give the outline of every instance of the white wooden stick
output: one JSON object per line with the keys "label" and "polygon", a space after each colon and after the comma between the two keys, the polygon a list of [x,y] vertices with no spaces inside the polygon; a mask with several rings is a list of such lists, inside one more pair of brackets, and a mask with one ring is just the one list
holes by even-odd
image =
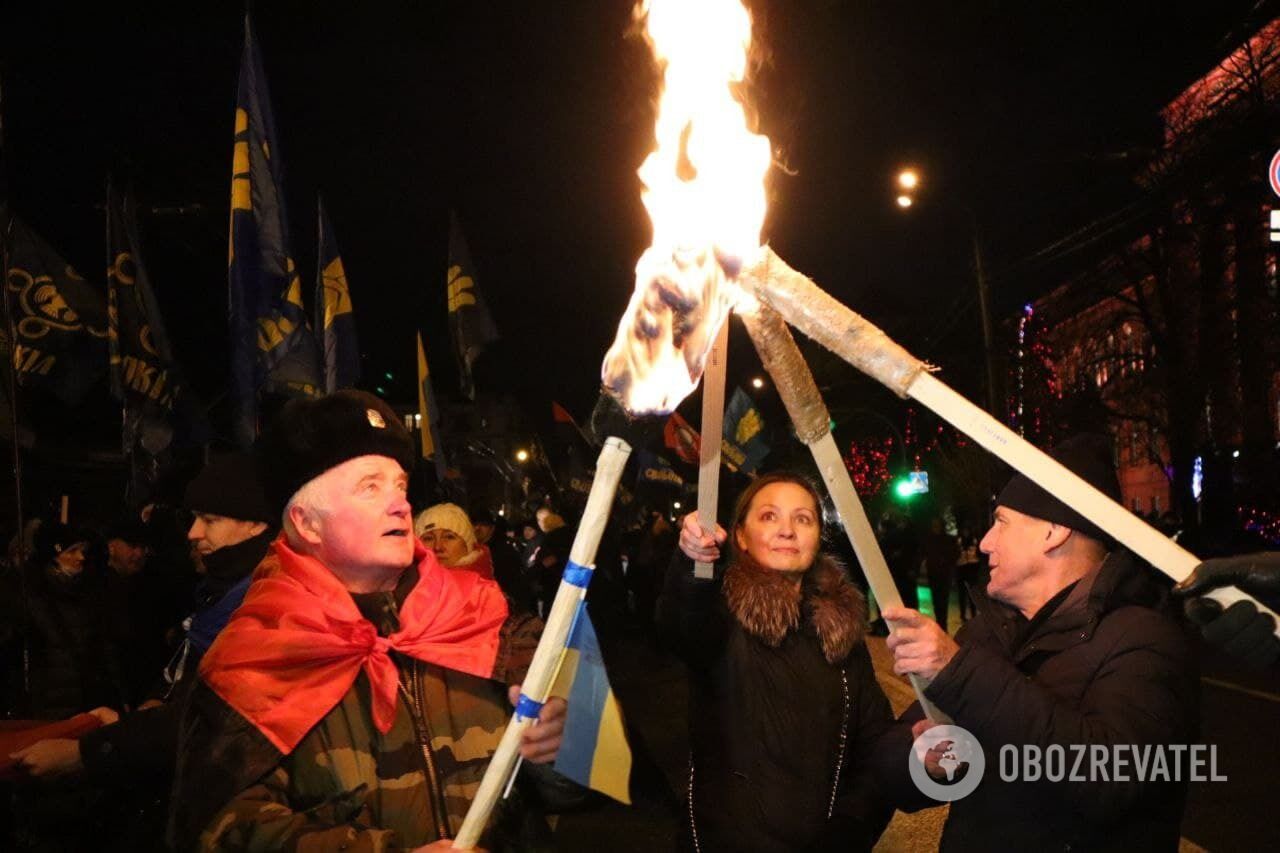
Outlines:
{"label": "white wooden stick", "polygon": [[[853,547],[857,560],[872,592],[880,606],[902,606],[901,597],[852,480],[831,434],[829,414],[810,371],[782,318],[765,304],[738,310],[766,369],[770,374],[796,429],[797,436],[809,447]],[[924,696],[929,680],[913,674],[909,679],[926,716],[936,723],[949,723],[950,719]]]}
{"label": "white wooden stick", "polygon": [[[790,267],[766,246],[758,263],[740,272],[737,284],[780,313],[787,322],[903,397],[911,396],[1089,520],[1152,565],[1177,581],[1184,580],[1201,560],[1178,545],[1039,450],[1003,424],[929,374],[927,366],[889,338],[884,332],[821,290],[813,281]],[[1225,587],[1206,594],[1226,607],[1237,601],[1247,600],[1276,620],[1276,634],[1280,637],[1280,616],[1235,587]]]}
{"label": "white wooden stick", "polygon": [[[708,357],[703,376],[703,397],[697,506],[699,523],[704,532],[714,533],[717,521],[721,456],[729,319],[726,315]],[[694,574],[696,578],[709,579],[713,577],[714,563],[695,561]]]}
{"label": "white wooden stick", "polygon": [[[570,552],[570,560],[580,566],[594,568],[596,554],[631,447],[622,439],[611,437],[606,440],[597,462],[596,472],[586,506]],[[540,703],[545,702],[557,675],[565,653],[568,636],[580,602],[585,598],[586,588],[562,580],[551,608],[529,669],[521,687],[523,695]],[[476,846],[517,762],[521,735],[534,720],[514,713],[486,770],[453,845],[454,849],[467,850]]]}

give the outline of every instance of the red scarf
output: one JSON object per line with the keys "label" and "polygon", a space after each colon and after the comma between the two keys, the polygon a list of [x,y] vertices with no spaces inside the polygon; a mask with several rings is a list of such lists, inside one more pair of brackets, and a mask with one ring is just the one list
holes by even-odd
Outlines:
{"label": "red scarf", "polygon": [[288,755],[308,731],[342,700],[362,669],[371,684],[373,722],[383,734],[390,730],[396,711],[399,673],[388,652],[394,649],[419,660],[484,678],[491,676],[498,652],[499,630],[509,611],[498,585],[472,572],[450,572],[418,541],[414,549],[420,578],[399,609],[400,629],[384,639],[362,615],[344,585],[317,559],[294,552],[281,536],[258,568],[243,602],[201,661],[200,676],[220,697],[255,726],[281,751]]}

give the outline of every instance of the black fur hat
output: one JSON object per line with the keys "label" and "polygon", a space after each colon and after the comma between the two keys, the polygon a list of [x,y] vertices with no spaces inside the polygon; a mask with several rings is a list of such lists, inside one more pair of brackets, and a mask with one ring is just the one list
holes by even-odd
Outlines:
{"label": "black fur hat", "polygon": [[[997,505],[1005,506],[1030,516],[1063,525],[1110,546],[1114,540],[1096,525],[1022,474],[1016,473],[997,498]],[[1052,458],[1115,501],[1122,502],[1121,492],[1114,465],[1111,439],[1105,436],[1094,434],[1078,434],[1056,445],[1049,453]]]}
{"label": "black fur hat", "polygon": [[286,404],[259,440],[257,454],[267,499],[278,519],[291,497],[310,480],[351,459],[367,455],[392,457],[407,472],[412,470],[416,457],[414,442],[398,416],[384,400],[367,392],[346,389],[318,399],[297,398]]}

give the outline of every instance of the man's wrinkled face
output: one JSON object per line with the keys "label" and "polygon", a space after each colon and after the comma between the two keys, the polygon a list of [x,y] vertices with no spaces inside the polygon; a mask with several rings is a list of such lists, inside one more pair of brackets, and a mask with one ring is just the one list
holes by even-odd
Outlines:
{"label": "man's wrinkled face", "polygon": [[992,598],[1017,607],[1023,606],[1034,593],[1034,584],[1039,574],[1038,568],[1046,548],[1047,538],[1051,527],[1051,523],[1003,506],[998,506],[992,526],[980,542],[980,550],[989,557],[990,577],[986,592]]}
{"label": "man's wrinkled face", "polygon": [[208,513],[196,512],[193,522],[186,536],[198,554],[203,557],[223,548],[237,545],[253,537],[266,528],[265,523],[234,518]]}
{"label": "man's wrinkled face", "polygon": [[314,555],[330,567],[341,567],[347,571],[405,569],[412,563],[414,550],[411,507],[407,498],[408,476],[396,460],[384,456],[366,455],[349,460],[322,474],[322,505],[318,520],[319,544]]}

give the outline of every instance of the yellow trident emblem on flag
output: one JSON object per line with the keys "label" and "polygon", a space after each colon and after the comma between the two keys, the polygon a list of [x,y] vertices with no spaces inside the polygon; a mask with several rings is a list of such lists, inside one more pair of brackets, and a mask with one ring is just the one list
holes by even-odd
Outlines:
{"label": "yellow trident emblem on flag", "polygon": [[473,292],[474,282],[470,276],[463,275],[461,266],[455,265],[448,269],[448,312],[453,313],[464,307],[476,304],[476,298]]}
{"label": "yellow trident emblem on flag", "polygon": [[749,409],[740,420],[735,431],[736,444],[745,445],[761,431],[762,425],[759,413],[754,409]]}

